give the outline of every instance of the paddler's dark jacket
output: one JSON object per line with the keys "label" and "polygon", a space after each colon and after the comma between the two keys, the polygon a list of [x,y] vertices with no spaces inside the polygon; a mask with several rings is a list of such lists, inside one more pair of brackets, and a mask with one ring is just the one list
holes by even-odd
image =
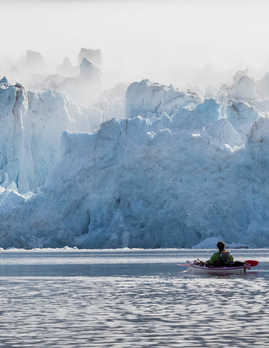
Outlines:
{"label": "paddler's dark jacket", "polygon": [[208,262],[208,264],[212,265],[216,264],[218,265],[225,264],[223,265],[228,264],[233,262],[233,257],[228,251],[224,250],[225,251],[219,252],[219,251],[213,254]]}

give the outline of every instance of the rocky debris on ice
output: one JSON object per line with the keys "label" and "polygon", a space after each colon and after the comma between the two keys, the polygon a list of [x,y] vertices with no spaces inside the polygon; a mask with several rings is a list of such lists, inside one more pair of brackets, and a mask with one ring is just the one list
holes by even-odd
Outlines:
{"label": "rocky debris on ice", "polygon": [[[0,104],[4,106],[1,117],[3,137],[1,153],[7,153],[7,144],[15,142],[18,161],[10,164],[8,154],[3,157],[1,164],[3,186],[0,193],[0,245],[4,247],[58,247],[66,245],[89,248],[140,247],[190,247],[204,240],[216,242],[221,236],[229,243],[241,243],[251,246],[269,246],[269,214],[267,209],[269,202],[269,181],[267,173],[269,169],[268,145],[269,119],[256,108],[257,100],[253,100],[244,94],[243,98],[205,99],[189,91],[179,91],[171,86],[164,86],[147,81],[131,83],[126,92],[125,117],[105,121],[94,133],[83,128],[83,114],[62,95],[49,91],[44,94],[28,94],[14,86],[3,87],[0,91]],[[34,177],[36,187],[35,194],[21,193],[19,187],[12,189],[5,175],[13,171],[19,175],[23,172],[24,182],[31,183]],[[21,136],[17,138],[24,142],[24,154],[20,153],[18,144],[6,130],[15,126]],[[16,93],[19,93],[19,100],[16,106]],[[11,126],[6,126],[7,119]]]}

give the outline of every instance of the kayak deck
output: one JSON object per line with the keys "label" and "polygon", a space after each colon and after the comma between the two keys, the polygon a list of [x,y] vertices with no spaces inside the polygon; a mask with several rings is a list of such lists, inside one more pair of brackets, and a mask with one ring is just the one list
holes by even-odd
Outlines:
{"label": "kayak deck", "polygon": [[220,267],[208,267],[204,265],[200,265],[192,263],[189,263],[189,270],[196,273],[205,274],[223,275],[230,274],[240,274],[246,272],[246,269],[249,269],[252,268],[246,265],[242,266]]}

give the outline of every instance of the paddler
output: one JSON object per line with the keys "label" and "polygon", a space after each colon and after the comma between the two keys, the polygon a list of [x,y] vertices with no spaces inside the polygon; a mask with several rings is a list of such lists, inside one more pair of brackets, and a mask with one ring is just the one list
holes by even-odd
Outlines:
{"label": "paddler", "polygon": [[227,266],[232,264],[233,262],[233,257],[229,251],[225,250],[225,245],[223,241],[219,241],[217,244],[217,249],[218,247],[219,251],[213,254],[210,259],[205,263],[209,266]]}

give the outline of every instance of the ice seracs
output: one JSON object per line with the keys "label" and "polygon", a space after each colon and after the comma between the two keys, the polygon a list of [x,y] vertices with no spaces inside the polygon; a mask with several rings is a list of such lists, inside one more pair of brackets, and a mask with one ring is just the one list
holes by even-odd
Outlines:
{"label": "ice seracs", "polygon": [[12,182],[16,182],[17,186],[23,191],[30,190],[27,181],[26,166],[24,165],[25,153],[24,141],[25,139],[23,117],[28,106],[28,102],[24,88],[19,84],[9,86],[6,78],[2,78],[0,82],[0,105],[1,109],[0,114],[1,132],[0,130],[1,138],[0,147],[1,151],[0,162],[0,167],[6,186],[8,179]]}
{"label": "ice seracs", "polygon": [[78,68],[74,67],[66,66],[69,63],[66,63],[59,68],[64,74],[55,74],[47,76],[44,81],[41,81],[39,85],[35,84],[35,89],[40,90],[42,86],[65,94],[72,99],[75,103],[80,104],[87,106],[91,105],[95,101],[96,101],[101,92],[101,71],[99,67],[93,63],[88,60],[87,58],[83,58]]}
{"label": "ice seracs", "polygon": [[9,183],[15,182],[19,192],[35,191],[43,186],[51,169],[55,166],[59,158],[60,150],[60,140],[62,132],[66,130],[75,131],[93,131],[102,120],[102,110],[95,108],[87,108],[79,107],[72,103],[69,99],[59,92],[48,90],[41,92],[27,92],[21,84],[17,83],[13,85],[8,83],[6,78],[0,79],[0,122],[1,126],[0,131],[1,136],[0,147],[0,168],[5,186]]}
{"label": "ice seracs", "polygon": [[80,65],[84,58],[98,66],[100,66],[102,63],[102,54],[100,49],[93,49],[81,48],[81,49],[78,56],[78,62]]}
{"label": "ice seracs", "polygon": [[57,66],[57,73],[63,76],[68,77],[76,75],[78,71],[77,71],[78,69],[74,66],[72,64],[69,58],[67,57],[66,56],[61,64]]}
{"label": "ice seracs", "polygon": [[183,92],[176,89],[172,86],[166,86],[156,83],[152,83],[148,80],[142,80],[144,81],[131,83],[126,92],[126,111],[127,117],[133,117],[139,115],[143,115],[148,116],[153,115],[158,115],[162,113],[172,114],[180,108],[188,106],[190,108],[196,106],[202,100],[196,93],[188,91]]}
{"label": "ice seracs", "polygon": [[[58,91],[27,92],[22,86],[0,82],[1,161],[0,220],[0,245],[4,247],[58,247],[67,245],[88,248],[137,247],[190,247],[204,240],[222,237],[227,243],[240,243],[253,246],[269,245],[269,233],[266,228],[269,221],[268,207],[269,201],[267,170],[269,161],[268,150],[269,119],[265,113],[266,107],[253,91],[252,81],[237,79],[233,82],[240,87],[235,94],[206,98],[190,91],[181,91],[171,86],[166,86],[145,80],[129,84],[124,98],[125,86],[104,94],[100,102],[89,108],[83,108]],[[241,86],[246,83],[246,90]],[[238,94],[242,87],[242,95]]]}
{"label": "ice seracs", "polygon": [[242,70],[244,71],[239,71],[234,75],[233,84],[231,87],[230,92],[230,97],[233,98],[241,100],[252,100],[256,99],[257,95],[257,89],[256,84],[254,79],[248,76],[248,71],[246,70]]}
{"label": "ice seracs", "polygon": [[98,49],[90,49],[82,48],[79,53],[78,60],[73,65],[69,57],[65,57],[60,65],[56,66],[49,64],[43,56],[38,51],[27,50],[23,56],[15,63],[10,63],[10,67],[6,69],[10,80],[20,81],[25,88],[34,92],[42,92],[45,88],[64,93],[76,103],[81,104],[87,107],[96,101],[101,92],[101,82],[102,52]]}

